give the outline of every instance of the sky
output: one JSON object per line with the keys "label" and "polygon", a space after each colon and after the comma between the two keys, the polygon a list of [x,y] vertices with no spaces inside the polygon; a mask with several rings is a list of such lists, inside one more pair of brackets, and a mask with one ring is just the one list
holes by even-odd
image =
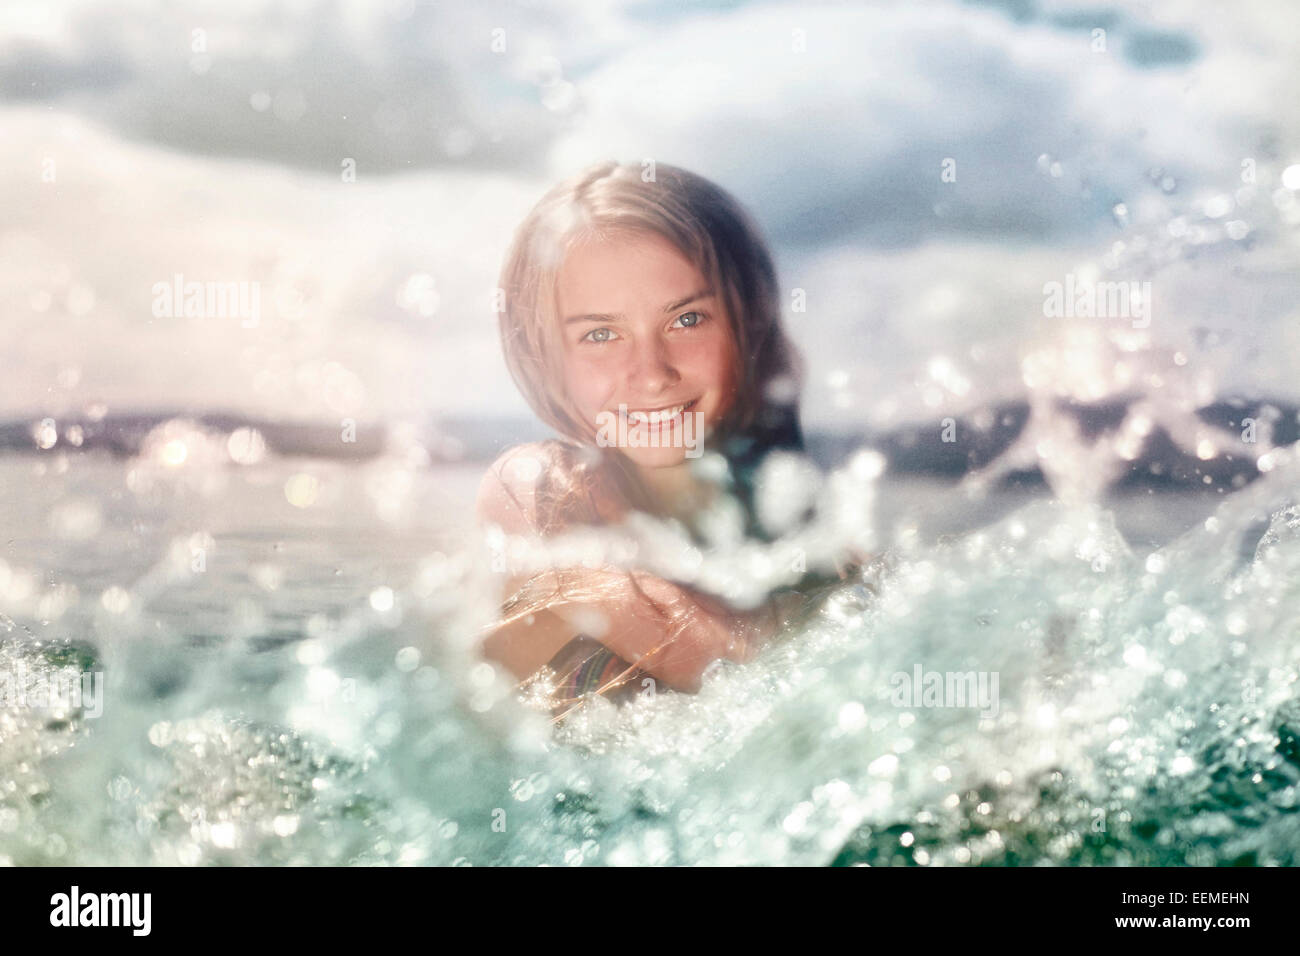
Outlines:
{"label": "sky", "polygon": [[[784,317],[809,371],[801,405],[809,428],[920,419],[1024,394],[1026,356],[1063,347],[1063,320],[1044,315],[1044,285],[1071,276],[1151,281],[1151,316],[1139,360],[1157,364],[1175,355],[1208,395],[1238,391],[1297,397],[1300,183],[1299,57],[1300,9],[1287,2],[909,3],[433,3],[410,0],[187,3],[12,0],[0,11],[0,416],[65,415],[97,405],[117,411],[180,407],[300,420],[365,419],[393,423],[453,417],[529,415],[502,362],[491,296],[513,228],[550,184],[599,159],[670,162],[713,178],[750,208],[772,245],[784,295],[803,289],[807,309]],[[258,289],[258,317],[168,314],[157,298],[177,275],[196,282],[243,282]]]}

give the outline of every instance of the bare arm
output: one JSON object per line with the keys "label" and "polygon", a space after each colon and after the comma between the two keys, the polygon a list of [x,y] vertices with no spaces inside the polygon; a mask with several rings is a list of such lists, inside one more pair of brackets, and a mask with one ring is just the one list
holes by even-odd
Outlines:
{"label": "bare arm", "polygon": [[776,608],[767,606],[751,612],[734,611],[697,592],[645,572],[578,568],[550,571],[528,586],[556,596],[548,609],[508,623],[497,629],[485,644],[485,651],[522,678],[534,672],[579,632],[595,638],[628,663],[633,664],[675,689],[697,691],[703,671],[717,659],[748,660],[757,646],[780,626]]}
{"label": "bare arm", "polygon": [[[625,661],[634,664],[674,689],[696,691],[705,668],[718,659],[747,660],[757,645],[780,628],[780,611],[773,602],[750,612],[738,612],[697,591],[641,571],[575,568],[551,570],[525,582],[520,576],[506,576],[504,594],[553,595],[545,610],[505,619],[484,643],[484,652],[524,679],[550,660],[580,632],[598,640]],[[536,534],[534,489],[513,479],[498,463],[483,480],[477,506],[479,522],[499,525],[506,534]]]}

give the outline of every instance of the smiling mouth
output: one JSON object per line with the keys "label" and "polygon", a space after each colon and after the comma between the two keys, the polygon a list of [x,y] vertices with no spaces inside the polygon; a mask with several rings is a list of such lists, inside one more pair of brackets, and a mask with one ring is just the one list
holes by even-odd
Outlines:
{"label": "smiling mouth", "polygon": [[630,425],[642,425],[655,426],[673,422],[698,403],[698,398],[685,403],[653,410],[624,410],[625,406],[620,406],[620,413],[625,416]]}

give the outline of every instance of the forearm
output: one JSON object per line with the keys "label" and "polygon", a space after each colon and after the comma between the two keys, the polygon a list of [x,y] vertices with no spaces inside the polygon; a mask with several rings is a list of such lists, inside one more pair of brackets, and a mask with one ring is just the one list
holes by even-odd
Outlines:
{"label": "forearm", "polygon": [[640,571],[570,569],[551,572],[546,576],[554,596],[548,611],[569,622],[575,633],[590,634],[625,661],[634,664],[673,689],[697,691],[703,671],[717,659],[748,660],[757,645],[771,636],[781,625],[780,609],[769,604],[752,611],[738,611],[689,588]]}

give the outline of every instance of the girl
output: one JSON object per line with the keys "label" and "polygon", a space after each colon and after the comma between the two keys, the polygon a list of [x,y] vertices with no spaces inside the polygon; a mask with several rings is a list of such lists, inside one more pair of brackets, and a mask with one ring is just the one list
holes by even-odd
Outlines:
{"label": "girl", "polygon": [[[520,224],[503,268],[500,331],[506,362],[516,383],[540,419],[567,438],[511,448],[492,465],[479,490],[478,519],[511,535],[547,537],[579,525],[618,525],[632,510],[679,521],[700,542],[699,515],[727,491],[740,501],[746,533],[763,536],[753,508],[755,468],[769,450],[803,450],[796,405],[801,371],[796,354],[781,330],[775,269],[755,226],[731,196],[704,178],[660,163],[647,181],[639,166],[599,164],[551,190]],[[694,589],[643,572],[578,568],[506,576],[504,613],[485,642],[485,653],[548,695],[547,705],[564,711],[591,691],[617,697],[642,689],[648,678],[675,690],[695,691],[707,666],[721,659],[743,661],[779,627],[799,595],[780,594],[755,610],[737,611]],[[719,452],[730,468],[723,486],[703,478],[694,464],[703,449]]]}

